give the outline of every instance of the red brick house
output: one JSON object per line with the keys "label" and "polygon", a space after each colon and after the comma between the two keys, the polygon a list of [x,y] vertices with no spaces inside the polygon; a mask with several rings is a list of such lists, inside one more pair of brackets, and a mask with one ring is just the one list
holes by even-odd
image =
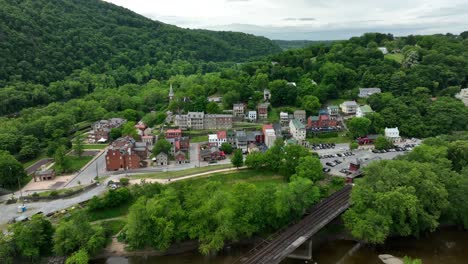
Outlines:
{"label": "red brick house", "polygon": [[308,118],[307,127],[310,129],[318,129],[322,128],[335,127],[337,126],[337,122],[335,119],[331,119],[329,115],[327,114],[323,114],[323,113],[318,116],[312,116]]}
{"label": "red brick house", "polygon": [[168,139],[174,138],[178,138],[182,137],[182,133],[181,129],[171,129],[167,130],[165,134],[167,140]]}
{"label": "red brick house", "polygon": [[137,145],[135,141],[132,137],[126,137],[118,138],[109,148],[106,154],[106,169],[109,171],[123,170],[134,169],[140,168],[146,166],[144,161],[148,155],[148,151],[145,143],[140,142],[139,141]]}
{"label": "red brick house", "polygon": [[187,158],[185,153],[181,151],[179,151],[175,153],[174,157],[177,164],[182,164],[187,162]]}

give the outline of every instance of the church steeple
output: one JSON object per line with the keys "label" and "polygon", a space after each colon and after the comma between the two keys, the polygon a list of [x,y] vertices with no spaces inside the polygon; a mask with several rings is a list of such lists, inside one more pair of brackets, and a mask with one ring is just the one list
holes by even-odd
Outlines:
{"label": "church steeple", "polygon": [[174,90],[173,92],[172,82],[170,85],[169,98],[169,100],[172,101],[174,96]]}

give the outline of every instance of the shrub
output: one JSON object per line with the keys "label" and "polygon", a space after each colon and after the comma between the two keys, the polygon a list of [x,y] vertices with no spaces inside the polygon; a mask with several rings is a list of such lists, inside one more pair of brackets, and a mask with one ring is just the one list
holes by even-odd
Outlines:
{"label": "shrub", "polygon": [[49,195],[51,197],[55,197],[59,195],[59,193],[58,192],[54,190],[55,191],[51,191]]}
{"label": "shrub", "polygon": [[131,181],[127,178],[122,178],[119,180],[121,185],[124,186],[128,186],[129,185],[129,181]]}

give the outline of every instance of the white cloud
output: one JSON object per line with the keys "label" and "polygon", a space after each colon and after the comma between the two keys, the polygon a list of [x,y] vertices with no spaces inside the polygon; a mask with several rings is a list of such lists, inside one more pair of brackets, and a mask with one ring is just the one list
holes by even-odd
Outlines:
{"label": "white cloud", "polygon": [[468,28],[468,0],[454,0],[450,1],[438,0],[355,0],[351,1],[339,0],[194,0],[105,0],[122,6],[153,19],[183,27],[216,29],[221,30],[237,30],[266,36],[271,38],[296,39],[337,39],[348,38],[350,34],[354,35],[369,31],[378,31],[394,33],[398,35],[406,34],[442,33],[449,32],[458,33]]}

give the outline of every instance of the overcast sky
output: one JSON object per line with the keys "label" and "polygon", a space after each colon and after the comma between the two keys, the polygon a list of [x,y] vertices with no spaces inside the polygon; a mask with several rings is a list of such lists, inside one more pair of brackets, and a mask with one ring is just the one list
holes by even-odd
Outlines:
{"label": "overcast sky", "polygon": [[227,30],[240,31],[265,36],[272,39],[310,39],[314,40],[345,39],[367,32],[373,32],[392,33],[396,35],[446,33],[459,33],[468,29],[468,0],[317,0],[105,0],[129,9],[152,19],[186,28],[201,28],[217,30]]}

